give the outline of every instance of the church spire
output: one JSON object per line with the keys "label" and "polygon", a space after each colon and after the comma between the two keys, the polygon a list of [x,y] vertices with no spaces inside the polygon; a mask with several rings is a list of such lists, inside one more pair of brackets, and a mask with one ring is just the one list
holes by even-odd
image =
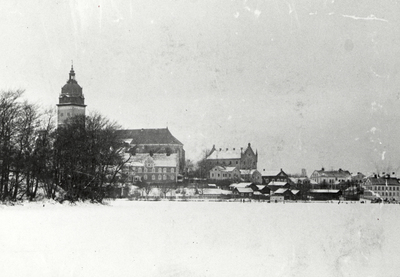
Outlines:
{"label": "church spire", "polygon": [[71,69],[69,75],[69,83],[71,82],[75,82],[75,73],[73,67],[73,61],[71,61]]}

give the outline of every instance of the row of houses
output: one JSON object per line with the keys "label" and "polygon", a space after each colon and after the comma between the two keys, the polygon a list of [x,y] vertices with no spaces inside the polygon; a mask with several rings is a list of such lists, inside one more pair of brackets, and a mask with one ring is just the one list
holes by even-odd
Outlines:
{"label": "row of houses", "polygon": [[[247,148],[212,148],[206,159],[207,164],[211,167],[208,177],[208,181],[230,181],[236,189],[230,191],[235,195],[239,195],[256,197],[273,196],[280,200],[298,199],[302,195],[297,188],[299,184],[309,184],[309,197],[323,200],[328,199],[338,199],[341,194],[350,194],[349,190],[353,189],[342,185],[350,183],[364,189],[366,194],[373,198],[385,198],[400,201],[400,187],[398,179],[387,174],[382,177],[376,175],[367,177],[361,173],[352,174],[347,170],[326,170],[322,168],[313,172],[308,179],[305,171],[299,176],[291,176],[281,169],[274,171],[257,171],[258,151],[253,150],[249,142]],[[182,181],[185,164],[185,153],[182,143],[173,136],[167,128],[163,129],[152,129],[120,130],[119,135],[126,148],[124,152],[126,162],[123,168],[123,172],[127,177],[127,181],[134,183],[141,181],[157,184],[168,184]],[[237,182],[243,184],[248,183],[253,185],[247,187],[236,186]],[[215,193],[215,188],[210,188],[209,192]],[[264,190],[259,188],[264,185]]]}
{"label": "row of houses", "polygon": [[218,196],[225,199],[227,195],[234,198],[248,198],[264,200],[268,200],[274,202],[304,200],[339,200],[343,193],[339,190],[325,189],[312,189],[306,192],[307,194],[302,193],[300,190],[292,188],[288,182],[275,181],[267,185],[259,185],[249,182],[234,183],[229,186],[229,190],[223,190],[212,185],[208,188],[204,190],[203,196],[213,195],[215,199]]}

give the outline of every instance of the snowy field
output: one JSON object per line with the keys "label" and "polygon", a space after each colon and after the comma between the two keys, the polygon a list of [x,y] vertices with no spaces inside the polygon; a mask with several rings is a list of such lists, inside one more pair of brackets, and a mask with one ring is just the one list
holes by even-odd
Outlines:
{"label": "snowy field", "polygon": [[195,202],[171,202],[165,201],[153,202],[118,200],[105,205],[80,204],[76,206],[46,203],[30,203],[14,206],[0,206],[1,229],[0,234],[0,276],[400,276],[400,205],[316,203],[285,203]]}

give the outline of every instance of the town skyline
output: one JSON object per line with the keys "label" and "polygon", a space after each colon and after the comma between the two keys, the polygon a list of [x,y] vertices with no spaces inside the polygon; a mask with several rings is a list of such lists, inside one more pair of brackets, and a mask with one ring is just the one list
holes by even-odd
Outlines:
{"label": "town skyline", "polygon": [[253,1],[191,2],[158,1],[142,3],[138,1],[93,1],[89,3],[32,1],[28,3],[1,3],[3,44],[1,53],[3,77],[0,81],[0,89],[26,89],[23,97],[46,108],[55,108],[62,87],[67,79],[72,59],[79,84],[83,87],[88,113],[97,111],[122,125],[123,129],[168,128],[184,145],[188,159],[195,161],[201,158],[205,149],[244,147],[249,143],[259,154],[258,170],[276,170],[281,168],[290,173],[298,173],[305,167],[308,174],[317,169],[344,169],[354,172],[398,171],[400,160],[398,117],[399,87],[398,68],[400,64],[399,51],[396,47],[399,42],[399,21],[395,11],[396,3],[375,3],[369,0],[366,4],[308,1],[303,3],[270,1],[263,3]]}

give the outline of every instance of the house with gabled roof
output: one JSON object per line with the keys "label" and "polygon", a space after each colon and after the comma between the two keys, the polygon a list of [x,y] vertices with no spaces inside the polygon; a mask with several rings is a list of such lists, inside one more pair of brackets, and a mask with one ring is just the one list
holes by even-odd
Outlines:
{"label": "house with gabled roof", "polygon": [[266,171],[265,169],[261,172],[262,178],[262,184],[267,185],[271,182],[277,182],[275,181],[282,182],[290,182],[290,178],[282,169],[273,171]]}
{"label": "house with gabled roof", "polygon": [[294,196],[290,189],[286,188],[278,188],[271,196],[271,198],[273,198],[277,196],[282,196],[284,200],[291,200],[295,197]]}
{"label": "house with gabled roof", "polygon": [[210,170],[209,174],[209,178],[213,180],[226,180],[239,181],[240,179],[240,171],[235,167],[216,166]]}
{"label": "house with gabled roof", "polygon": [[271,191],[275,191],[279,189],[290,189],[291,187],[290,183],[288,182],[277,181],[275,182],[276,181],[271,181],[267,186]]}
{"label": "house with gabled roof", "polygon": [[241,180],[243,181],[250,182],[258,184],[261,184],[262,182],[262,178],[261,174],[258,170],[254,169],[241,169],[240,172]]}
{"label": "house with gabled roof", "polygon": [[244,187],[246,188],[240,187],[235,187],[233,190],[233,195],[236,195],[242,197],[251,197],[253,194],[253,190],[249,187]]}
{"label": "house with gabled roof", "polygon": [[350,181],[352,176],[350,172],[346,170],[342,170],[340,167],[339,170],[332,170],[328,171],[323,168],[320,170],[316,170],[311,174],[310,179],[315,181],[316,183],[321,184],[333,185],[342,182]]}
{"label": "house with gabled roof", "polygon": [[217,166],[222,166],[235,167],[238,169],[257,169],[258,155],[258,151],[254,152],[252,148],[250,143],[248,143],[248,147],[244,150],[243,148],[224,148],[226,149],[221,148],[217,149],[214,144],[213,147],[206,157],[207,162],[210,167]]}
{"label": "house with gabled roof", "polygon": [[117,133],[119,137],[129,148],[130,153],[134,155],[137,153],[160,154],[164,154],[169,155],[174,153],[178,155],[179,161],[179,172],[182,173],[184,168],[185,162],[185,152],[183,148],[183,144],[179,140],[173,136],[168,128],[152,129],[130,129],[118,130]]}

